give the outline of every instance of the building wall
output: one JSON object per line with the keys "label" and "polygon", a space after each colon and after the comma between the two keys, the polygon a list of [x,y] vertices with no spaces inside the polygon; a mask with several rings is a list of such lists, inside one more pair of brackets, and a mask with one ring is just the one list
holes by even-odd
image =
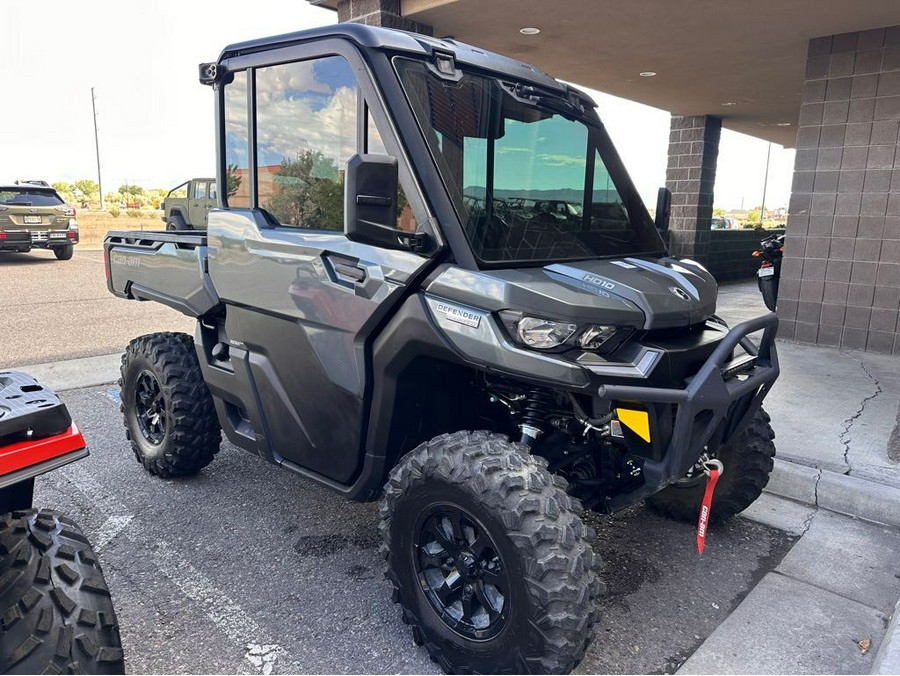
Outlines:
{"label": "building wall", "polygon": [[766,236],[785,233],[784,229],[770,229],[762,231],[750,229],[740,230],[711,230],[708,236],[708,257],[705,265],[718,282],[722,282],[753,278],[760,266],[760,258],[752,258],[752,252],[758,249],[761,240]]}
{"label": "building wall", "polygon": [[713,191],[721,130],[721,119],[711,116],[687,116],[671,115],[666,184],[672,194],[669,237],[670,249],[674,255],[691,258],[703,263],[707,261],[713,205]]}
{"label": "building wall", "polygon": [[900,328],[897,323],[900,306],[900,154],[897,149],[900,132],[900,26],[819,38],[810,41],[797,140],[797,148],[778,312],[781,322],[779,336],[805,342],[900,355]]}

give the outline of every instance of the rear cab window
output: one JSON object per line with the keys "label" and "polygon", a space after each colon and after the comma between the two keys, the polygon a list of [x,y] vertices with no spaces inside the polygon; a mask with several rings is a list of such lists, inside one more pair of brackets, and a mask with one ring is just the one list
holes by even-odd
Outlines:
{"label": "rear cab window", "polygon": [[0,204],[8,206],[43,207],[52,207],[66,204],[53,189],[25,188],[0,188]]}

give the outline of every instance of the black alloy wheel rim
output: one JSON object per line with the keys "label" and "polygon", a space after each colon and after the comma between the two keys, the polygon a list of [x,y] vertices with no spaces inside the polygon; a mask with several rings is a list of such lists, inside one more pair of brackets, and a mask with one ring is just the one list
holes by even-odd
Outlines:
{"label": "black alloy wheel rim", "polygon": [[148,371],[143,371],[138,376],[135,387],[135,411],[137,420],[141,433],[148,442],[154,445],[161,444],[165,436],[167,424],[167,418],[165,400],[158,379]]}
{"label": "black alloy wheel rim", "polygon": [[466,639],[478,641],[488,640],[498,635],[506,624],[510,609],[510,587],[508,571],[490,534],[475,517],[455,505],[442,504],[432,506],[419,518],[413,556],[418,580],[427,599],[446,626]]}

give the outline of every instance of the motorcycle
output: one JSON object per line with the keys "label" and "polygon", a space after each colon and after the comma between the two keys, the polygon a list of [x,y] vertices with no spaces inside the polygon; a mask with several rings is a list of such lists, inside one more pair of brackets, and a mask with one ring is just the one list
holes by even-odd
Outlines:
{"label": "motorcycle", "polygon": [[762,258],[761,264],[757,274],[757,282],[765,304],[770,311],[775,311],[784,249],[784,234],[772,234],[761,240],[759,249],[752,252],[752,256],[756,258]]}

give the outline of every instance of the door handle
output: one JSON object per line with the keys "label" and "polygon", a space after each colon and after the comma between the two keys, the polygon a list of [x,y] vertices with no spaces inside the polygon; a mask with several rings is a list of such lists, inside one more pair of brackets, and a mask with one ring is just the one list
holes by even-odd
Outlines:
{"label": "door handle", "polygon": [[358,266],[344,263],[332,262],[336,276],[343,281],[348,281],[357,284],[365,282],[366,278],[366,270]]}

